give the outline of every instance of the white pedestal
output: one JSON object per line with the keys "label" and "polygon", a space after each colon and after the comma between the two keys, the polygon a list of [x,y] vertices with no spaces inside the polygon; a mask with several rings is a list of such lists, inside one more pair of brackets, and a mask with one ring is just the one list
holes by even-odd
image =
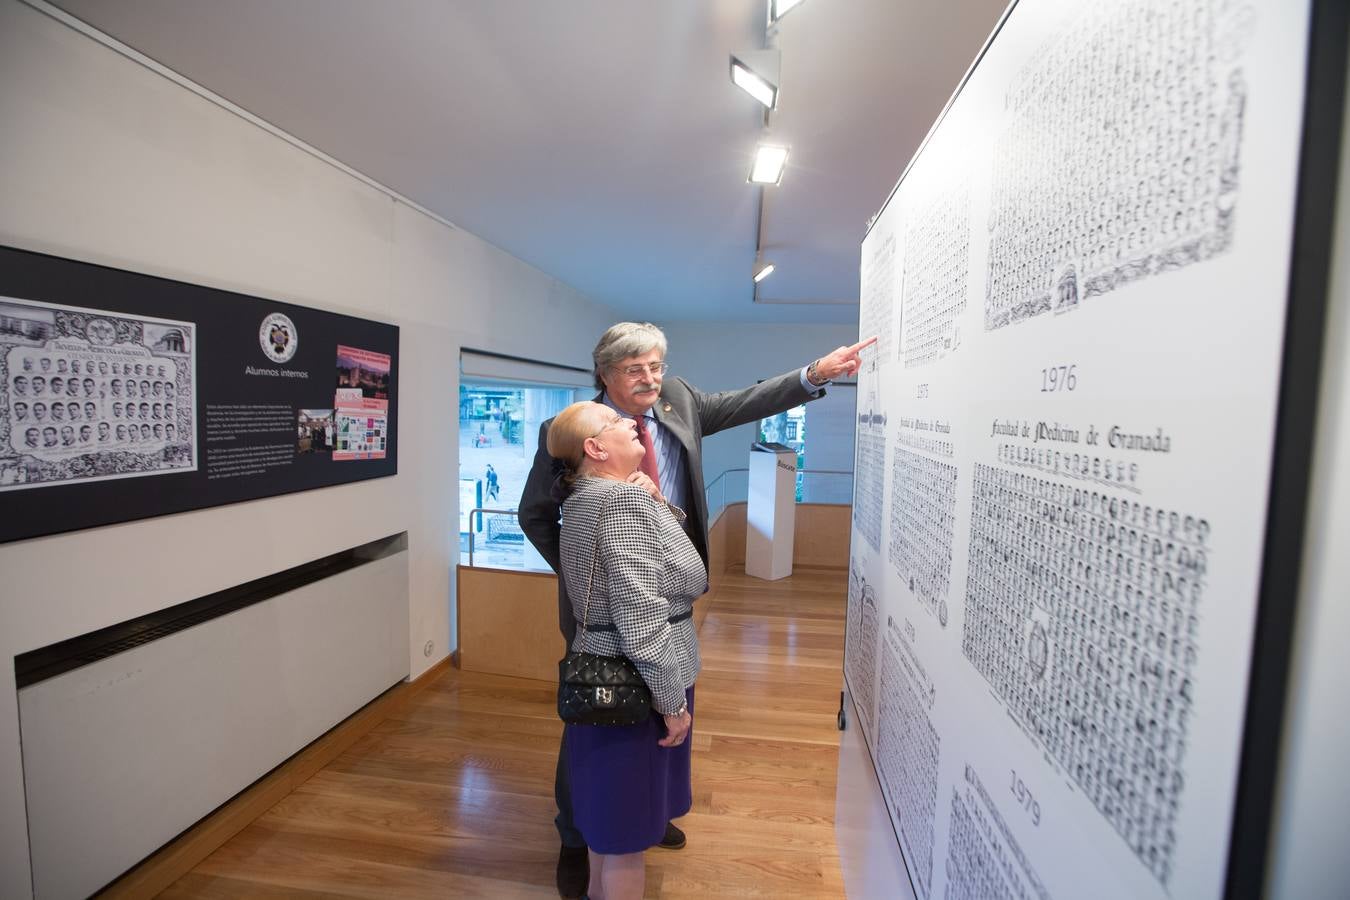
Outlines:
{"label": "white pedestal", "polygon": [[791,575],[795,525],[796,452],[780,444],[768,445],[758,444],[756,448],[770,447],[775,449],[752,449],[749,455],[749,476],[747,505],[746,574],[766,580],[777,580]]}

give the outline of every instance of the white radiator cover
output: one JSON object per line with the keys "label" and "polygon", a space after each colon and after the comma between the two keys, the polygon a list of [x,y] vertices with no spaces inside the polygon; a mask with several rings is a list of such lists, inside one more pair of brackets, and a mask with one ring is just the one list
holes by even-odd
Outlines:
{"label": "white radiator cover", "polygon": [[18,691],[20,724],[35,897],[82,898],[101,888],[408,674],[409,611],[407,551],[400,551]]}

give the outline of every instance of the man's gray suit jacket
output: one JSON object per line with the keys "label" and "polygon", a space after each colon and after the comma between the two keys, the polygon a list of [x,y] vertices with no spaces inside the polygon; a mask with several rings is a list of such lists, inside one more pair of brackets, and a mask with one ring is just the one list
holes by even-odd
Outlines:
{"label": "man's gray suit jacket", "polygon": [[[688,533],[706,568],[708,561],[708,515],[700,446],[704,436],[771,416],[824,395],[824,389],[812,394],[802,388],[800,368],[744,389],[707,395],[676,376],[663,381],[660,398],[652,410],[659,423],[685,450],[687,481],[686,489]],[[555,572],[560,572],[560,506],[553,494],[553,485],[564,466],[547,453],[547,434],[552,418],[541,424],[537,452],[519,503],[518,516],[523,532]],[[559,576],[559,624],[569,648],[577,628],[563,580]]]}

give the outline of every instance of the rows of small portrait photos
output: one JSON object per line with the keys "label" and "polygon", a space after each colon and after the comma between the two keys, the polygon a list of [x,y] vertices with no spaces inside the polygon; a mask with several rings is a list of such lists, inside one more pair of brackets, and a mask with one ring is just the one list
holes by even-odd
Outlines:
{"label": "rows of small portrait photos", "polygon": [[3,360],[0,411],[0,490],[146,475],[196,468],[193,419],[193,324],[141,318],[4,297],[0,302],[0,356]]}

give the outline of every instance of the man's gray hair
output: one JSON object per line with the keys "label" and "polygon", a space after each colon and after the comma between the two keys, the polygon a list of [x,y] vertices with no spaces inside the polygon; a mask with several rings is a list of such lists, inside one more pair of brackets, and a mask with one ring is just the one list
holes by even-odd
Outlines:
{"label": "man's gray hair", "polygon": [[667,340],[661,329],[652,323],[621,322],[610,327],[601,337],[593,351],[594,379],[596,388],[604,391],[603,372],[624,359],[645,354],[657,348],[664,360],[667,352]]}

